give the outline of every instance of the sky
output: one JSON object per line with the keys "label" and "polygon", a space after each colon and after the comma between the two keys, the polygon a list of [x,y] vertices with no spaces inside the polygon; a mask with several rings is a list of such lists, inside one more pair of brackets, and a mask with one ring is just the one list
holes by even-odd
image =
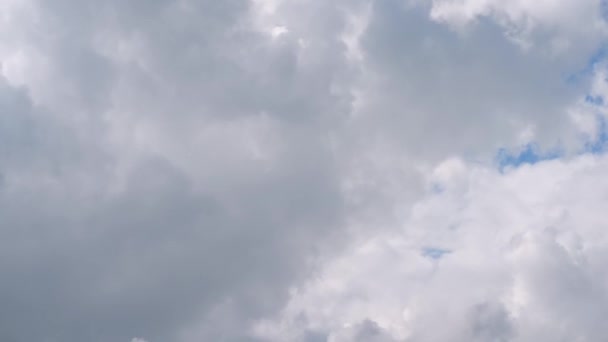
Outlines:
{"label": "sky", "polygon": [[597,342],[608,336],[608,215],[608,53],[608,3],[603,0],[106,0],[0,0],[0,340],[7,342],[286,342],[400,342]]}

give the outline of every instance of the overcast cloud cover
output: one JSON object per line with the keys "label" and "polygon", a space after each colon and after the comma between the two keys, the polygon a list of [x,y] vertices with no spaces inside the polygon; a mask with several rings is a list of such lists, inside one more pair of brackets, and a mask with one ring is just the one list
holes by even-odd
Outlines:
{"label": "overcast cloud cover", "polygon": [[608,156],[604,152],[608,139],[608,3],[598,0],[187,0],[0,0],[0,342],[21,342],[370,341],[597,342],[608,337]]}

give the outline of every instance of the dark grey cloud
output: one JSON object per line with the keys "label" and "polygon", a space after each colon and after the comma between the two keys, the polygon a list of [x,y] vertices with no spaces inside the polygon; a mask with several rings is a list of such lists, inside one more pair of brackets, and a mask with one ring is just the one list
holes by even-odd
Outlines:
{"label": "dark grey cloud", "polygon": [[[306,274],[305,256],[313,251],[313,243],[341,225],[342,199],[320,118],[342,111],[329,94],[332,73],[298,69],[293,42],[277,43],[251,28],[250,4],[243,1],[209,2],[109,2],[102,4],[73,1],[35,4],[39,21],[30,23],[36,51],[45,59],[45,86],[17,89],[4,82],[2,92],[2,204],[2,233],[1,338],[7,341],[127,341],[140,336],[153,342],[182,339],[182,331],[201,324],[205,328],[196,339],[231,340],[247,336],[246,321],[278,308],[290,283]],[[278,151],[271,161],[256,161],[241,151],[246,141],[231,148],[221,143],[240,140],[240,119],[262,120],[264,116],[271,117]],[[188,157],[177,162],[154,146],[126,154],[128,140],[111,141],[113,125],[142,125],[161,127],[161,133]],[[205,128],[225,123],[230,128],[198,145],[191,143]],[[111,54],[120,49],[118,37],[139,51],[127,61]],[[218,318],[207,319],[218,307],[223,311]],[[202,172],[195,186],[191,170]],[[126,139],[137,133],[127,128]],[[205,324],[219,319],[222,325]]]}

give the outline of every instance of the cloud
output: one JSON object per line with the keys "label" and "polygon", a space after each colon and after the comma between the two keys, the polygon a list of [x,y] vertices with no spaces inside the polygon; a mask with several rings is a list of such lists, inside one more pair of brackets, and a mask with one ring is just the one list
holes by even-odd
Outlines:
{"label": "cloud", "polygon": [[502,27],[507,37],[524,48],[541,47],[551,53],[558,53],[570,50],[574,46],[589,48],[605,37],[607,28],[604,15],[601,9],[604,5],[602,0],[576,1],[539,1],[535,2],[517,1],[467,0],[463,1],[445,0],[432,0],[431,18],[437,21],[446,23],[453,27],[461,29],[466,26],[479,21],[483,18],[490,18]]}
{"label": "cloud", "polygon": [[[606,256],[605,218],[601,210],[607,185],[599,176],[608,169],[608,158],[585,155],[566,161],[546,161],[520,167],[503,174],[496,170],[465,163],[454,169],[455,161],[449,160],[439,165],[428,181],[440,181],[446,190],[441,193],[430,192],[414,206],[399,231],[379,235],[352,247],[350,251],[325,265],[321,272],[304,285],[293,290],[290,302],[276,320],[260,321],[256,329],[258,335],[273,341],[286,340],[306,340],[306,330],[322,331],[332,342],[358,340],[348,334],[352,328],[381,332],[388,340],[427,341],[536,341],[570,340],[595,341],[607,333],[600,322],[608,309],[605,273],[602,269]],[[425,245],[452,251],[437,258],[427,258]],[[447,179],[443,176],[448,168],[457,173]]]}
{"label": "cloud", "polygon": [[[599,280],[560,247],[563,240],[599,241],[573,227],[548,234],[540,230],[552,216],[534,218],[500,198],[519,198],[513,189],[545,184],[544,190],[530,193],[547,212],[579,209],[579,201],[557,202],[548,181],[562,174],[567,183],[584,164],[598,177],[603,157],[574,157],[602,138],[600,118],[605,116],[605,68],[597,54],[604,28],[591,4],[538,7],[486,2],[479,8],[472,2],[358,1],[123,1],[0,1],[0,275],[0,339],[10,341],[127,341],[141,335],[149,341],[252,340],[265,337],[282,339],[387,341],[405,336],[434,337],[441,329],[429,330],[437,303],[446,303],[445,318],[456,335],[480,339],[543,335],[542,325],[556,321],[565,310],[580,310],[574,301],[555,308],[555,317],[543,316],[565,290],[559,286],[530,300],[549,279],[583,273],[587,282],[574,295],[589,300]],[[533,145],[544,151],[559,145],[565,151],[558,160],[498,173],[493,160],[500,149],[510,151]],[[477,223],[457,234],[468,222],[460,210],[493,224],[517,218],[532,229],[506,254],[492,249],[486,239],[514,236],[512,228],[484,230]],[[540,313],[523,328],[511,314],[524,303]],[[574,334],[590,327],[600,310],[566,322]],[[395,295],[401,291],[419,294],[427,312]],[[595,213],[602,211],[572,185],[573,196]],[[543,35],[568,43],[568,49],[547,49]],[[509,32],[522,26],[520,38],[533,43],[524,49]],[[335,307],[319,314],[308,306],[317,301]],[[488,291],[483,299],[468,291],[476,283]],[[424,291],[420,280],[409,281],[405,274],[428,279],[432,286]],[[462,296],[448,296],[443,284],[451,284]],[[516,285],[504,287],[510,274],[521,275]],[[364,281],[363,270],[387,282]],[[560,14],[573,9],[575,25]],[[478,207],[493,204],[494,217]],[[509,293],[515,298],[508,307],[502,298]],[[545,253],[565,262],[552,265]],[[453,227],[444,232],[421,227]],[[410,227],[388,239],[402,225]],[[383,266],[394,259],[398,269]],[[470,202],[471,191],[482,192]]]}
{"label": "cloud", "polygon": [[[229,326],[204,325],[202,336],[211,339],[229,332],[236,338],[243,333],[246,319],[276,308],[286,293],[286,286],[306,271],[305,257],[315,242],[340,223],[343,204],[330,151],[324,141],[324,130],[311,115],[335,114],[333,101],[327,96],[332,74],[294,69],[293,48],[246,26],[249,8],[240,2],[181,3],[165,1],[138,3],[108,2],[103,5],[66,1],[53,4],[27,3],[37,10],[31,21],[19,21],[25,37],[4,49],[7,60],[17,53],[15,46],[29,49],[21,71],[16,64],[7,64],[2,92],[3,134],[1,213],[2,259],[2,340],[126,340],[141,334],[153,340],[176,340],[187,326],[209,321],[216,311]],[[238,310],[224,310],[223,306],[236,306]]]}

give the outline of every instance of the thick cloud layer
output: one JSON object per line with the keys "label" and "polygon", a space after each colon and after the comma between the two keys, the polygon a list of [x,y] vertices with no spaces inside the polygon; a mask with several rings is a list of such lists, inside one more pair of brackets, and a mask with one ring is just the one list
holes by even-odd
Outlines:
{"label": "thick cloud layer", "polygon": [[[599,1],[455,1],[175,0],[134,1],[0,0],[0,341],[197,341],[372,340],[595,341],[604,335],[599,319],[604,315],[602,185],[606,83],[602,47],[606,37],[605,4]],[[516,169],[493,162],[499,150],[516,155],[525,146],[535,146],[538,158],[555,149],[561,159]]]}

